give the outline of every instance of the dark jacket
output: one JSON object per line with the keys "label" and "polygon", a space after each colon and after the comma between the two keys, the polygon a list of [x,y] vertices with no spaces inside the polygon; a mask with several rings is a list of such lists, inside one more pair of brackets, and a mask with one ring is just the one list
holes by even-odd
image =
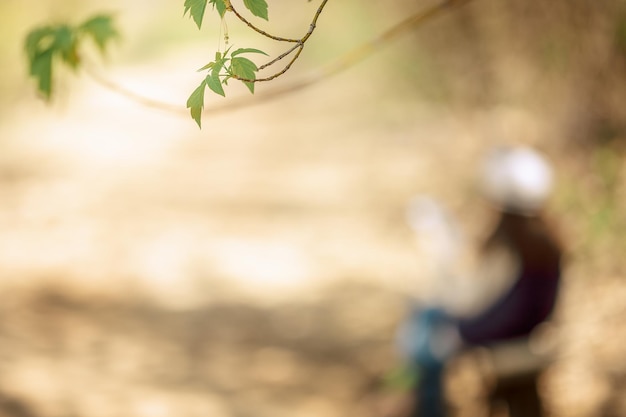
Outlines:
{"label": "dark jacket", "polygon": [[497,300],[477,316],[459,321],[459,331],[464,341],[470,344],[486,344],[528,335],[536,326],[548,318],[552,312],[556,301],[561,273],[561,250],[556,238],[541,217],[530,217],[506,212],[501,215],[499,223],[485,244],[485,250],[491,249],[496,245],[505,245],[515,254],[519,261],[519,266],[513,285]]}

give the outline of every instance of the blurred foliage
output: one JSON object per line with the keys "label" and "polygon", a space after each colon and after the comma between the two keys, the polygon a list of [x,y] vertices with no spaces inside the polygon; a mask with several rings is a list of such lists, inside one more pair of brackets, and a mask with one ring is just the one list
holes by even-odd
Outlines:
{"label": "blurred foliage", "polygon": [[[603,0],[595,2],[580,0],[558,0],[547,2],[531,0],[523,2],[505,2],[487,1],[473,2],[458,10],[447,18],[416,34],[413,40],[416,61],[406,63],[415,74],[411,80],[421,93],[434,98],[463,103],[469,106],[486,108],[503,103],[510,103],[533,107],[538,110],[548,110],[553,123],[560,124],[564,128],[559,132],[564,139],[582,145],[623,139],[626,135],[626,75],[626,2]],[[405,0],[402,7],[409,7],[413,2]]]}
{"label": "blurred foliage", "polygon": [[47,101],[51,98],[53,87],[53,67],[59,59],[73,69],[79,68],[82,62],[80,52],[83,39],[92,39],[103,54],[110,40],[117,38],[119,34],[113,23],[113,18],[109,15],[97,15],[74,27],[64,24],[42,26],[31,30],[26,37],[25,48],[29,64],[29,75],[36,79],[38,90]]}
{"label": "blurred foliage", "polygon": [[[567,243],[580,256],[610,275],[624,273],[621,260],[615,253],[626,249],[626,222],[623,214],[626,210],[626,175],[624,160],[626,153],[626,2],[609,0],[570,0],[507,2],[485,0],[470,3],[444,18],[422,29],[400,47],[405,50],[410,47],[414,60],[400,61],[394,69],[395,74],[407,76],[403,83],[411,94],[417,94],[437,106],[468,114],[488,114],[501,107],[521,109],[541,123],[540,134],[533,136],[514,125],[503,127],[516,140],[534,144],[548,150],[563,173],[554,207],[563,220],[563,228],[572,230]],[[398,8],[413,8],[414,1],[402,0]],[[498,131],[493,134],[495,141],[512,139]]]}
{"label": "blurred foliage", "polygon": [[[188,98],[186,105],[190,110],[191,118],[201,127],[201,116],[204,105],[204,94],[207,87],[218,95],[225,96],[224,86],[231,79],[239,80],[254,94],[254,83],[261,81],[270,81],[285,73],[299,57],[302,50],[315,29],[316,23],[328,0],[322,0],[304,36],[300,38],[286,38],[274,35],[256,26],[240,14],[228,0],[184,0],[184,15],[188,14],[200,30],[209,4],[217,14],[224,29],[223,42],[219,41],[219,48],[215,55],[215,59],[198,70],[209,72]],[[52,76],[55,57],[60,57],[62,62],[73,69],[79,68],[82,64],[79,52],[80,42],[84,35],[90,36],[95,42],[102,53],[110,40],[119,36],[112,17],[108,15],[97,15],[77,27],[61,24],[39,27],[32,30],[26,36],[25,48],[29,62],[29,75],[37,79],[37,89],[47,101],[51,99],[54,81]],[[231,52],[228,30],[224,19],[226,12],[230,12],[251,31],[277,42],[286,42],[292,46],[259,67],[252,60],[239,55],[248,54],[269,55],[257,48],[239,48]],[[244,5],[251,15],[268,21],[268,5],[266,0],[243,0]],[[270,67],[291,55],[291,57],[283,68],[264,78],[257,78],[257,71]]]}
{"label": "blurred foliage", "polygon": [[626,250],[626,219],[623,214],[626,210],[626,202],[624,191],[625,172],[623,168],[623,151],[616,147],[603,145],[591,150],[588,159],[572,178],[562,178],[562,190],[557,206],[569,222],[577,238],[577,243],[572,249],[577,256],[600,275],[624,274],[622,258],[616,254]]}

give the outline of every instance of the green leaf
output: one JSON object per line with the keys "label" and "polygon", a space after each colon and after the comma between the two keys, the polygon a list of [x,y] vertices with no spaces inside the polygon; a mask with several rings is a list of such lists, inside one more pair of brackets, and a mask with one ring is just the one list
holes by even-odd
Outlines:
{"label": "green leaf", "polygon": [[119,37],[119,33],[115,27],[114,22],[114,18],[110,15],[106,15],[97,15],[87,20],[78,27],[79,31],[84,33],[91,37],[102,52],[104,52],[109,41]]}
{"label": "green leaf", "polygon": [[30,74],[37,79],[37,87],[39,92],[41,92],[46,100],[50,99],[52,91],[52,67],[53,49],[50,48],[35,56],[33,60],[31,60],[30,70]]}
{"label": "green leaf", "polygon": [[231,57],[234,57],[241,54],[248,53],[255,53],[262,54],[268,56],[270,56],[268,54],[260,50],[253,48],[241,48],[232,52]]}
{"label": "green leaf", "polygon": [[212,67],[211,68],[212,72],[218,74],[223,68],[228,60],[228,58],[225,58],[225,55],[221,55],[218,51],[218,53],[216,53],[216,59],[213,63]]}
{"label": "green leaf", "polygon": [[184,7],[185,7],[184,14],[185,16],[188,11],[190,15],[200,30],[201,28],[203,19],[207,3],[208,0],[185,0]]}
{"label": "green leaf", "polygon": [[214,62],[210,62],[201,68],[197,70],[198,72],[203,71],[209,69],[211,69],[214,65],[215,64]]}
{"label": "green leaf", "polygon": [[[237,77],[250,80],[255,80],[258,69],[255,63],[250,60],[246,58],[240,57],[234,57],[231,61],[231,65],[230,69],[233,74]],[[247,81],[243,81],[244,83],[253,94],[254,92],[254,82]]]}
{"label": "green leaf", "polygon": [[202,111],[204,107],[204,96],[206,85],[207,85],[204,79],[199,86],[195,89],[187,100],[186,107],[190,109],[191,116],[196,122],[201,129],[201,117]]}
{"label": "green leaf", "polygon": [[58,27],[47,26],[32,30],[26,37],[25,48],[29,62],[29,74],[36,79],[38,91],[43,95],[46,100],[50,99],[52,91],[52,63],[54,54],[58,46],[57,37]]}
{"label": "green leaf", "polygon": [[258,69],[255,63],[248,59],[243,57],[236,57],[231,59],[231,69],[233,73],[237,76],[242,78],[255,79],[255,74]]}
{"label": "green leaf", "polygon": [[[223,53],[217,52],[216,53],[216,59],[226,58],[226,57],[229,53],[232,48],[233,45],[230,45]],[[219,58],[218,56],[219,53]]]}
{"label": "green leaf", "polygon": [[213,3],[214,8],[216,8],[221,18],[223,18],[227,10],[226,2],[223,0],[209,0],[212,5]]}
{"label": "green leaf", "polygon": [[225,93],[222,85],[219,78],[219,73],[215,72],[212,72],[211,74],[206,77],[205,81],[209,88],[214,92],[224,97],[225,97]]}
{"label": "green leaf", "polygon": [[36,56],[44,51],[52,48],[54,46],[56,29],[50,26],[37,28],[28,33],[24,46],[28,57],[31,62]]}
{"label": "green leaf", "polygon": [[264,0],[244,0],[244,4],[249,11],[254,15],[263,19],[268,20],[268,3]]}
{"label": "green leaf", "polygon": [[75,68],[79,65],[79,58],[77,50],[77,39],[75,30],[66,25],[62,25],[57,28],[53,45],[53,49],[58,52],[59,52],[64,62],[66,62],[70,67]]}
{"label": "green leaf", "polygon": [[62,51],[70,48],[74,42],[74,32],[69,26],[65,25],[61,25],[56,28],[54,35],[54,39],[53,48]]}
{"label": "green leaf", "polygon": [[29,32],[24,45],[29,62],[29,73],[37,80],[37,88],[47,101],[52,96],[53,65],[56,56],[61,58],[63,62],[72,68],[77,68],[80,63],[80,58],[78,52],[82,34],[91,37],[103,52],[109,40],[119,36],[114,26],[112,17],[107,15],[96,15],[77,27],[73,27],[65,24],[59,25],[40,27]]}
{"label": "green leaf", "polygon": [[80,57],[78,53],[77,47],[77,43],[75,41],[68,49],[61,51],[61,56],[64,62],[66,62],[71,68],[75,69],[79,66],[80,62]]}
{"label": "green leaf", "polygon": [[225,97],[225,93],[222,85],[220,81],[220,73],[229,59],[225,57],[228,50],[223,54],[218,51],[215,56],[215,61],[209,63],[200,69],[199,71],[210,69],[211,71],[207,76],[205,80],[206,84],[214,92]]}

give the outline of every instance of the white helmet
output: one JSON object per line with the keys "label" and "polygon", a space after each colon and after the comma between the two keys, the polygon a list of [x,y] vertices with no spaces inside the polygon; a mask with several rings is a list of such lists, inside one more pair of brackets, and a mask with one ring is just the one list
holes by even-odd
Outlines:
{"label": "white helmet", "polygon": [[528,215],[536,214],[545,204],[551,192],[553,183],[553,172],[547,160],[536,151],[526,147],[499,147],[489,152],[483,166],[482,175],[482,186],[485,196],[503,210]]}

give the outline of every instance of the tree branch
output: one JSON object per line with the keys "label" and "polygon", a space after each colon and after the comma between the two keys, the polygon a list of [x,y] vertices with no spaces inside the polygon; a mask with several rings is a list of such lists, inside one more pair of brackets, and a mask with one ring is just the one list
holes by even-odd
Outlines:
{"label": "tree branch", "polygon": [[[217,114],[236,110],[267,102],[296,92],[321,82],[332,76],[350,68],[374,53],[395,39],[413,29],[418,28],[434,18],[458,6],[471,2],[473,0],[444,0],[444,1],[427,9],[414,14],[390,28],[375,38],[357,47],[334,61],[302,78],[282,87],[275,88],[260,95],[231,98],[227,103],[222,102],[209,107],[204,107],[204,113]],[[188,110],[179,105],[162,102],[135,93],[104,77],[91,68],[85,65],[88,75],[97,82],[108,89],[141,104],[173,113],[184,115],[188,115]],[[302,50],[304,45],[298,44],[273,61],[276,62],[299,48],[298,55]],[[321,7],[317,13],[307,34],[312,33],[317,18],[321,12]],[[285,69],[275,76],[282,75],[296,59],[292,59]],[[264,78],[257,81],[265,81]]]}
{"label": "tree branch", "polygon": [[308,30],[302,38],[298,39],[293,39],[278,37],[270,34],[258,28],[253,25],[237,12],[230,2],[226,9],[231,11],[243,22],[256,32],[276,41],[291,42],[297,44],[292,47],[272,60],[257,69],[261,70],[269,67],[291,54],[294,50],[298,50],[295,55],[283,69],[269,76],[252,79],[239,77],[232,74],[228,74],[234,79],[244,82],[249,82],[253,83],[270,81],[279,77],[287,72],[299,57],[306,43],[317,27],[317,22],[323,10],[328,2],[328,0],[323,0],[317,10],[309,26]]}
{"label": "tree branch", "polygon": [[[414,14],[393,26],[375,38],[358,46],[324,67],[290,84],[253,97],[241,97],[236,100],[232,99],[227,105],[221,104],[210,107],[205,107],[204,113],[217,113],[230,111],[266,102],[298,91],[311,86],[352,67],[358,63],[376,52],[390,42],[413,29],[418,28],[438,16],[472,1],[473,0],[443,0],[442,2]],[[317,17],[322,11],[318,10]]]}
{"label": "tree branch", "polygon": [[233,12],[239,20],[246,24],[250,28],[254,31],[268,38],[276,41],[298,43],[302,40],[297,39],[293,39],[275,36],[257,27],[240,14],[232,5],[230,2],[226,10]]}
{"label": "tree branch", "polygon": [[262,70],[272,65],[280,60],[281,60],[290,54],[296,49],[298,48],[302,48],[302,44],[298,43],[291,48],[267,63],[260,66],[259,65],[259,70]]}

